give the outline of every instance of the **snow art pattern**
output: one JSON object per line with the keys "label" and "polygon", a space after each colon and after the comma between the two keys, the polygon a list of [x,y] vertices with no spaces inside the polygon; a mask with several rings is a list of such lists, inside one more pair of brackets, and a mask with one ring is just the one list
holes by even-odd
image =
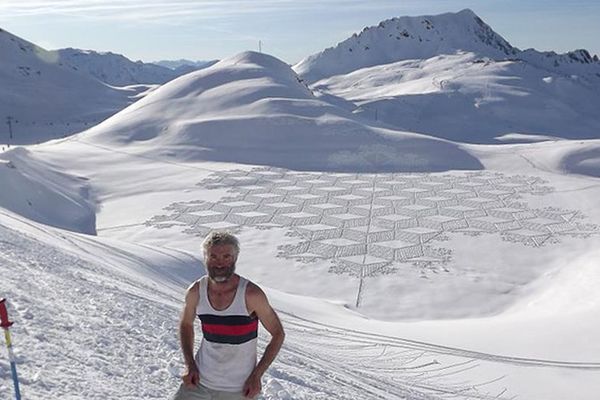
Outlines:
{"label": "snow art pattern", "polygon": [[211,189],[226,189],[235,196],[223,198],[219,203],[198,200],[172,204],[166,208],[169,214],[156,216],[145,224],[165,229],[179,224],[187,228],[183,232],[203,237],[212,230],[225,229],[235,232],[244,227],[267,229],[275,227],[289,227],[289,234],[300,239],[297,245],[281,246],[279,255],[309,262],[318,259],[332,259],[331,272],[348,274],[362,278],[395,271],[401,264],[408,263],[423,268],[443,268],[451,260],[452,250],[442,246],[449,234],[464,234],[473,236],[496,234],[508,241],[536,247],[558,243],[563,236],[587,237],[598,232],[598,226],[583,223],[580,212],[555,208],[533,209],[521,200],[523,195],[543,195],[554,191],[539,178],[526,176],[508,176],[500,173],[472,172],[457,174],[406,173],[384,174],[363,174],[300,172],[270,168],[258,168],[248,171],[237,170],[215,173],[197,185]]}

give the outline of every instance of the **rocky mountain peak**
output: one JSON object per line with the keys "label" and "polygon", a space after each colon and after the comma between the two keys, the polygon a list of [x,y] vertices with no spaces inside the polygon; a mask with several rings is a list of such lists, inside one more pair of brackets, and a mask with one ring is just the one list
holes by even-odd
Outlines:
{"label": "rocky mountain peak", "polygon": [[458,52],[472,52],[484,57],[495,59],[502,59],[515,56],[519,51],[497,33],[469,8],[456,13],[448,13],[432,16],[398,17],[383,21],[375,26],[367,27],[336,46],[302,60],[293,68],[310,82],[324,77],[347,72],[362,68],[404,60],[428,58],[442,54],[454,54]]}

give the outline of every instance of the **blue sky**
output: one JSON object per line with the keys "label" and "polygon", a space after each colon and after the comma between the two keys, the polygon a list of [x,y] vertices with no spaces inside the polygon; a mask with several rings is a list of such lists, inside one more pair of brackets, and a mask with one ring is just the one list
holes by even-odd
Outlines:
{"label": "blue sky", "polygon": [[436,14],[470,8],[513,45],[523,49],[533,47],[539,50],[553,50],[560,52],[581,48],[600,55],[600,0],[479,0],[475,1],[437,0],[208,0],[0,0],[0,27],[14,34],[48,49],[71,47],[121,53],[132,59],[147,61],[184,58],[202,60],[224,58],[246,50],[257,50],[260,39],[264,52],[274,55],[290,63],[295,63],[304,57],[334,45],[363,28],[396,16]]}

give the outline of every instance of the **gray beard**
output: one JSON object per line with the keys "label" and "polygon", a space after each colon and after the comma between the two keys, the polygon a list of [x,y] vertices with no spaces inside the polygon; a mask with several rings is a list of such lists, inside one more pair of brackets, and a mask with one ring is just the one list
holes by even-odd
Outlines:
{"label": "gray beard", "polygon": [[231,275],[227,276],[220,276],[212,277],[213,280],[218,283],[222,283],[226,282],[230,279]]}
{"label": "gray beard", "polygon": [[208,268],[207,267],[208,271],[209,278],[218,283],[224,283],[226,282],[234,275],[236,267],[235,263],[229,267],[225,269],[220,269],[220,273],[216,274],[217,270],[212,268]]}

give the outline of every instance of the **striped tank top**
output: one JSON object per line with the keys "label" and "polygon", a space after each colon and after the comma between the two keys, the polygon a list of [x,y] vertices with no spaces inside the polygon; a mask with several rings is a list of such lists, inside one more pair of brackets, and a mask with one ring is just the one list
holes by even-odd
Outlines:
{"label": "striped tank top", "polygon": [[200,297],[196,312],[201,324],[203,336],[200,347],[196,355],[196,362],[200,375],[200,383],[211,389],[230,392],[241,392],[245,381],[256,365],[257,347],[258,318],[249,316],[246,305],[245,296],[248,281],[241,276],[232,304],[225,310],[215,310],[211,305],[208,298],[208,276],[203,276],[199,282],[199,289]]}

